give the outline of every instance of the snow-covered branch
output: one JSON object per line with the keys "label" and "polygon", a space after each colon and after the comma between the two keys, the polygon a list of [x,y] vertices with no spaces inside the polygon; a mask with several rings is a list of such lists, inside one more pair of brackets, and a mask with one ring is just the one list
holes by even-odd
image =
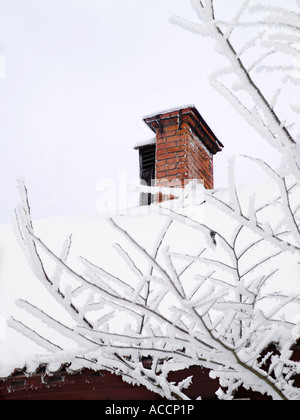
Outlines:
{"label": "snow-covered branch", "polygon": [[[299,120],[282,111],[282,99],[289,80],[295,82],[298,76],[288,60],[298,59],[299,43],[299,0],[295,2],[295,10],[264,6],[250,7],[250,0],[242,1],[232,20],[225,22],[219,14],[217,2],[212,0],[190,0],[200,22],[191,22],[177,16],[171,21],[197,34],[214,38],[217,51],[227,58],[228,66],[212,75],[211,82],[237,110],[282,156],[280,168],[274,168],[258,159],[251,160],[268,174],[271,186],[261,194],[254,189],[245,193],[236,186],[233,159],[229,173],[229,192],[207,190],[204,195],[196,193],[198,200],[188,200],[193,188],[189,186],[182,190],[143,189],[148,193],[172,193],[174,206],[164,206],[161,229],[157,233],[154,247],[150,247],[119,220],[111,219],[110,223],[119,236],[113,248],[126,268],[117,274],[82,254],[80,269],[71,265],[72,237],[67,238],[60,253],[56,253],[37,235],[32,221],[26,185],[19,182],[20,203],[16,211],[16,233],[33,272],[56,300],[68,313],[72,321],[67,325],[27,301],[20,301],[19,306],[47,326],[44,332],[13,318],[9,322],[11,326],[44,347],[49,352],[64,354],[64,346],[45,333],[52,329],[74,342],[73,357],[90,367],[114,372],[133,384],[142,385],[168,399],[185,399],[192,378],[188,377],[178,384],[170,382],[168,373],[194,366],[209,369],[211,377],[219,380],[220,388],[217,394],[220,399],[233,399],[238,388],[243,387],[281,400],[300,399],[300,390],[293,386],[293,376],[300,372],[300,363],[291,361],[292,349],[299,337],[297,323],[292,320],[296,309],[299,313],[300,294],[284,288],[287,276],[298,281],[300,244],[300,133]],[[266,92],[260,75],[270,69],[281,77],[274,93]],[[299,104],[286,103],[290,112],[299,113]],[[196,212],[188,212],[192,202]],[[177,239],[185,237],[190,239],[185,242]],[[216,214],[207,219],[204,214]],[[149,363],[144,367],[146,357]]]}
{"label": "snow-covered branch", "polygon": [[[211,37],[215,42],[216,51],[227,59],[229,65],[226,69],[212,73],[210,80],[212,84],[260,134],[276,148],[290,164],[290,173],[297,177],[299,173],[299,137],[300,129],[299,124],[293,124],[292,129],[286,121],[287,117],[291,118],[289,109],[283,90],[278,91],[275,99],[269,97],[269,93],[265,89],[265,79],[261,70],[266,70],[281,74],[282,84],[289,82],[299,83],[299,21],[299,5],[293,10],[275,7],[271,5],[253,7],[248,0],[243,2],[233,18],[227,21],[218,19],[218,7],[213,0],[208,0],[204,2],[190,1],[199,18],[199,23],[191,22],[178,16],[171,18],[172,22],[199,35]],[[283,107],[277,106],[279,96],[283,98],[281,103],[285,102],[285,116],[282,111]],[[262,26],[262,30],[257,35],[257,28]],[[274,78],[274,84],[278,83]]]}
{"label": "snow-covered branch", "polygon": [[[186,399],[185,389],[191,384],[191,377],[176,385],[168,380],[169,372],[193,366],[201,366],[210,370],[212,377],[219,378],[222,389],[218,394],[220,398],[233,398],[236,389],[240,386],[267,394],[276,399],[300,398],[297,390],[285,379],[292,376],[292,370],[295,366],[288,357],[278,358],[277,352],[268,356],[273,368],[276,360],[276,369],[281,375],[274,374],[274,368],[268,370],[261,361],[261,354],[274,342],[279,350],[283,345],[291,348],[295,340],[292,332],[295,325],[281,319],[280,314],[287,305],[299,303],[299,297],[275,293],[267,286],[277,271],[267,265],[283,253],[273,244],[256,258],[246,258],[263,243],[258,235],[253,236],[251,241],[241,247],[242,238],[248,227],[236,223],[230,236],[181,212],[170,210],[152,251],[147,250],[134,236],[113,219],[111,223],[128,246],[117,244],[118,255],[125,261],[130,274],[118,277],[82,257],[83,273],[75,271],[65,258],[70,253],[70,239],[64,247],[63,258],[56,255],[35,233],[30,215],[22,224],[19,215],[30,214],[26,189],[24,189],[25,199],[17,212],[18,228],[24,242],[29,241],[29,260],[44,267],[42,280],[54,296],[58,295],[60,302],[72,316],[74,323],[72,327],[65,325],[30,303],[21,300],[19,306],[42,321],[48,328],[57,330],[60,334],[73,340],[78,349],[77,358],[81,360],[93,360],[97,368],[104,368],[121,375],[125,381],[141,385],[167,398]],[[208,245],[194,256],[184,252],[175,252],[165,243],[169,234],[180,226],[193,231]],[[9,324],[50,351],[64,353],[64,349],[53,340],[39,333],[16,319],[12,319]],[[54,280],[48,273],[42,261],[41,253],[56,264]],[[69,280],[68,295],[63,293],[60,281],[67,276]],[[141,256],[148,262],[142,270],[137,262]],[[145,369],[142,361],[151,355],[150,365]],[[242,204],[236,194],[235,203],[242,212]],[[112,321],[117,311],[119,320],[117,328]]]}

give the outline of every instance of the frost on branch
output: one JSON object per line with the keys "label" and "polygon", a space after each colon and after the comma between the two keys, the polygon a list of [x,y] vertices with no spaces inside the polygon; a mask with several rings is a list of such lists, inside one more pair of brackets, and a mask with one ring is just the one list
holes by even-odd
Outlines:
{"label": "frost on branch", "polygon": [[[219,398],[232,399],[237,389],[242,386],[271,396],[275,399],[300,399],[300,391],[293,387],[292,378],[300,368],[299,364],[290,360],[292,347],[296,340],[294,332],[297,325],[284,317],[299,304],[299,296],[278,291],[271,284],[281,276],[282,260],[293,258],[293,249],[281,247],[267,237],[266,247],[260,231],[261,215],[268,208],[252,200],[245,217],[255,219],[247,226],[240,220],[232,219],[230,212],[224,211],[203,202],[194,208],[205,206],[210,213],[217,210],[222,221],[221,227],[214,224],[218,217],[205,220],[196,211],[193,218],[186,207],[165,210],[162,218],[164,222],[153,247],[149,248],[135,239],[135,232],[130,232],[114,219],[110,221],[120,236],[120,241],[115,245],[119,256],[126,264],[128,270],[120,278],[82,256],[82,271],[75,271],[67,261],[72,241],[68,239],[60,256],[53,253],[34,232],[25,186],[21,183],[22,199],[17,212],[17,230],[33,269],[38,277],[74,319],[73,328],[64,324],[28,302],[20,301],[19,306],[41,320],[49,328],[75,341],[71,360],[75,367],[83,366],[115,372],[131,383],[141,385],[169,399],[188,399],[186,392],[193,379],[189,377],[177,384],[169,381],[170,372],[196,366],[208,368],[212,377],[220,380]],[[34,327],[12,318],[10,325],[41,345],[58,360],[64,360],[67,352],[50,337],[34,331]],[[194,254],[171,239],[178,236],[178,230],[183,237],[191,238],[193,234],[198,238],[199,248]],[[50,274],[43,262],[49,258],[55,265]],[[244,207],[236,191],[234,205]],[[280,199],[275,197],[269,205],[280,205]],[[146,367],[142,362],[150,357],[151,362]],[[268,350],[273,343],[277,351]],[[221,200],[216,192],[212,199]],[[282,241],[290,235],[285,232]]]}
{"label": "frost on branch", "polygon": [[[278,190],[278,201],[267,204],[262,209],[273,206],[282,211],[281,226],[274,229],[268,222],[262,223],[257,221],[256,214],[246,214],[240,206],[232,176],[230,178],[231,202],[223,202],[214,193],[208,194],[208,201],[231,213],[233,217],[262,236],[270,242],[284,250],[288,248],[296,252],[300,251],[299,220],[299,209],[296,197],[300,179],[300,146],[299,103],[293,103],[300,95],[299,87],[300,73],[300,5],[298,0],[286,8],[274,7],[271,1],[266,1],[262,6],[260,2],[244,0],[229,21],[224,20],[221,14],[222,8],[219,0],[193,0],[191,3],[197,14],[201,25],[205,27],[208,32],[199,35],[209,35],[215,41],[216,51],[227,59],[228,64],[226,68],[216,70],[211,76],[211,83],[237,110],[282,156],[280,168],[274,168],[258,159],[252,158],[268,175]],[[194,25],[182,18],[176,17],[173,22],[194,32]],[[251,197],[255,198],[255,190]]]}
{"label": "frost on branch", "polygon": [[[195,205],[196,213],[183,202],[189,191],[184,191],[180,205],[164,209],[163,224],[153,248],[136,239],[136,231],[130,231],[117,220],[110,221],[122,239],[114,245],[127,270],[119,276],[81,255],[81,270],[73,268],[69,255],[72,249],[72,237],[67,238],[60,254],[56,254],[36,235],[31,218],[26,186],[20,182],[21,201],[16,213],[16,231],[34,273],[59,303],[67,310],[73,321],[72,327],[50,316],[29,302],[18,302],[21,307],[74,342],[72,355],[50,337],[15,319],[10,319],[10,325],[40,344],[58,360],[71,359],[73,367],[86,366],[96,369],[107,369],[120,375],[129,383],[141,385],[169,399],[186,399],[190,376],[177,385],[169,381],[169,372],[196,366],[208,368],[211,377],[219,380],[220,388],[216,395],[221,399],[233,399],[238,387],[266,394],[275,399],[300,399],[300,390],[293,386],[293,377],[300,372],[300,364],[291,360],[292,348],[299,338],[299,322],[293,318],[299,314],[300,188],[299,103],[289,103],[290,89],[298,87],[299,15],[300,2],[296,0],[294,10],[282,9],[244,0],[231,20],[226,21],[219,16],[217,0],[191,0],[199,21],[192,23],[177,16],[173,21],[199,35],[213,37],[218,52],[227,58],[227,67],[213,73],[211,82],[243,116],[282,156],[280,168],[274,168],[256,158],[250,158],[268,174],[271,184],[260,194],[256,189],[241,191],[236,188],[233,161],[229,173],[230,187],[228,192],[210,191]],[[271,92],[263,82],[266,72],[276,79]],[[188,238],[197,237],[195,248],[177,237]],[[143,361],[151,356],[151,364],[145,367]]]}
{"label": "frost on branch", "polygon": [[228,65],[224,68],[214,71],[210,79],[212,86],[219,91],[252,126],[264,138],[282,154],[284,163],[289,163],[289,173],[298,178],[300,157],[299,144],[300,131],[299,118],[295,111],[299,104],[293,102],[300,97],[300,53],[300,6],[298,1],[291,9],[274,7],[271,1],[266,1],[263,6],[257,1],[242,1],[240,9],[234,10],[230,19],[224,20],[222,16],[222,10],[223,2],[216,0],[192,0],[191,3],[198,17],[198,22],[191,22],[181,17],[172,17],[172,22],[198,35],[211,37],[214,41],[216,51],[226,58]]}

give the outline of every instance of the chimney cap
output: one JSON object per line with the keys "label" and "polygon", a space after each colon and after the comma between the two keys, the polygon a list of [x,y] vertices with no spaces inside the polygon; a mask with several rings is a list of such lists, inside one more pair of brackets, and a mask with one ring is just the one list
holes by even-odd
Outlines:
{"label": "chimney cap", "polygon": [[173,125],[178,121],[179,124],[188,123],[188,124],[195,134],[205,145],[212,154],[216,154],[222,150],[224,146],[217,138],[200,114],[195,105],[188,105],[152,114],[144,117],[143,120],[151,129],[155,134],[158,131],[162,132],[165,127]]}

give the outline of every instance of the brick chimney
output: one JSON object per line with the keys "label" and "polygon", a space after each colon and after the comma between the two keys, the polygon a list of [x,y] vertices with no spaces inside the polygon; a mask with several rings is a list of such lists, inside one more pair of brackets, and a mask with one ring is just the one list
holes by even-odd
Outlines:
{"label": "brick chimney", "polygon": [[206,189],[214,189],[214,179],[213,156],[223,148],[222,144],[216,137],[199,113],[195,106],[192,105],[151,115],[144,118],[145,122],[155,134],[156,137],[151,142],[135,147],[140,153],[140,176],[151,186],[151,179],[156,179],[156,185],[163,186],[168,186],[170,181],[172,181],[172,186],[176,186],[180,187],[184,185],[185,180],[192,179],[202,180]]}

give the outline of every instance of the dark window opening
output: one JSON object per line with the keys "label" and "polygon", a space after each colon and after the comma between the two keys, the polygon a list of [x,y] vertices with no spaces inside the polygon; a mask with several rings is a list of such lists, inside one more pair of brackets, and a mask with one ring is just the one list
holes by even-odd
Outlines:
{"label": "dark window opening", "polygon": [[[140,178],[145,182],[147,186],[151,186],[152,182],[155,178],[155,173],[156,151],[156,145],[151,145],[140,148],[139,153],[140,151]],[[141,197],[140,202],[141,205],[150,205],[154,200],[153,194],[141,193]]]}

